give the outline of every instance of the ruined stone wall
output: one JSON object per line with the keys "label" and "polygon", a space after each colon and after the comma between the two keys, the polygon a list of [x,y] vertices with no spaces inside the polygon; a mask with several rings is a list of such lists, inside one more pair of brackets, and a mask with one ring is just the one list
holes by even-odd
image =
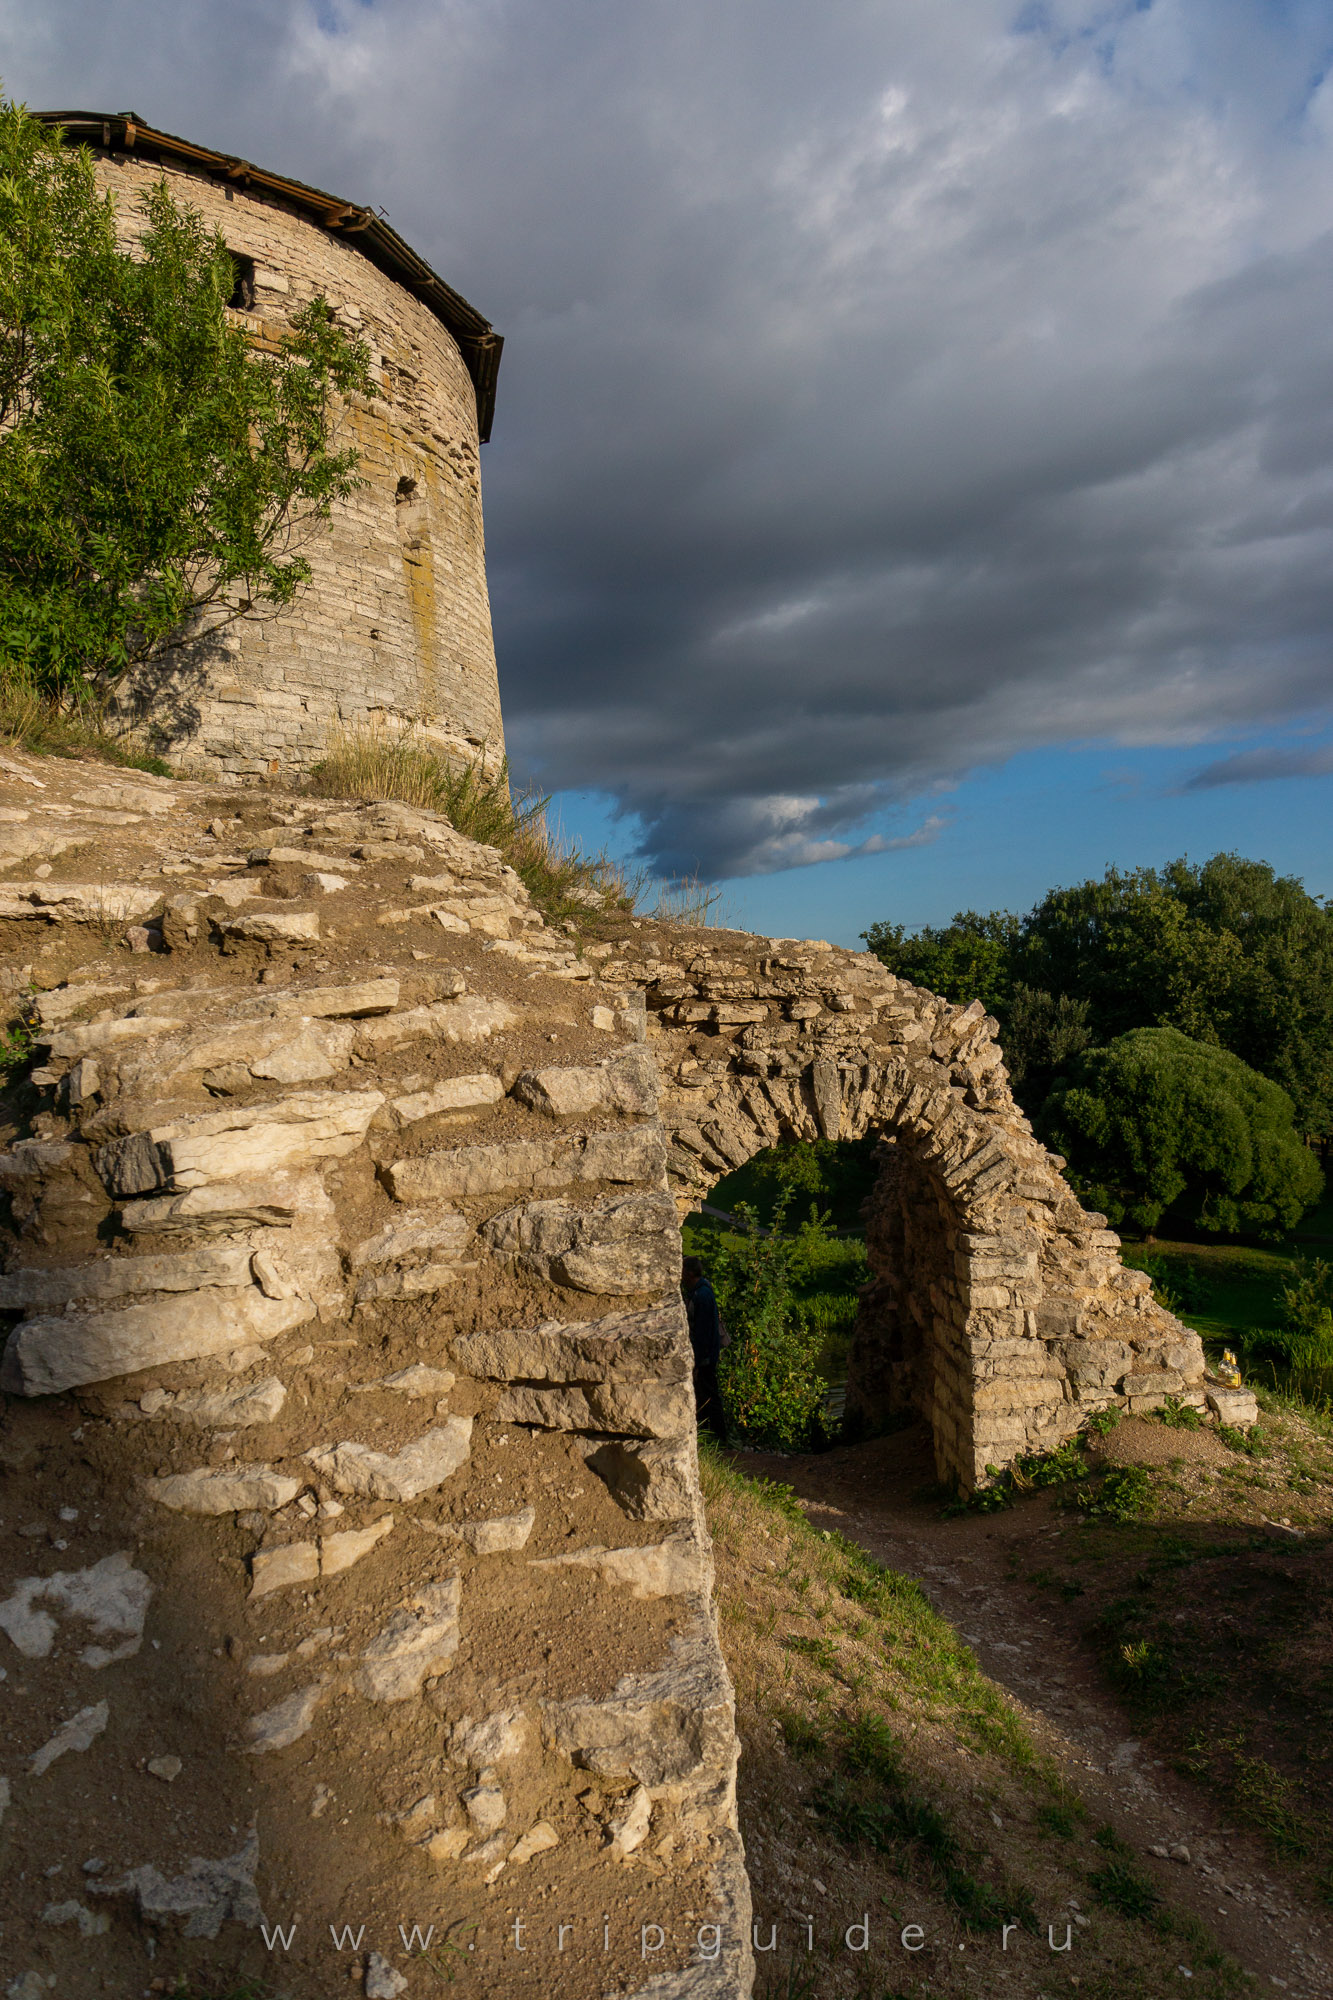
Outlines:
{"label": "ruined stone wall", "polygon": [[670,1177],[683,1207],[701,1198],[718,1178],[782,1139],[885,1137],[884,1171],[869,1204],[867,1245],[873,1280],[858,1318],[846,1404],[852,1420],[874,1429],[892,1412],[910,1407],[931,1423],[939,1475],[971,1489],[1022,1452],[1050,1448],[1076,1432],[1091,1412],[1113,1402],[1132,1411],[1154,1407],[1170,1395],[1239,1420],[1254,1420],[1221,1384],[1206,1383],[1199,1337],[1154,1302],[1147,1276],[1124,1267],[1105,1217],[1084,1211],[1011,1096],[994,1022],[977,1003],[962,1009],[893,977],[873,958],[807,942],[730,936],[713,941],[697,934],[654,943],[655,958],[634,951],[604,968],[642,993],[669,1086],[663,1107]]}
{"label": "ruined stone wall", "polygon": [[291,611],[235,624],[219,639],[174,656],[128,689],[122,714],[154,736],[172,762],[240,779],[300,772],[319,760],[332,729],[412,724],[457,757],[504,750],[486,575],[475,389],[459,349],[441,320],[347,241],[260,190],[107,151],[96,160],[99,183],[115,193],[122,232],[131,239],[141,226],[135,199],[160,179],[221,232],[230,250],[255,262],[255,309],[240,315],[260,347],[279,338],[292,310],[319,292],[329,300],[341,325],[368,341],[376,393],[339,410],[339,441],[357,446],[365,483],[306,544],[313,580]]}
{"label": "ruined stone wall", "polygon": [[14,756],[0,785],[0,968],[12,996],[31,996],[37,1064],[4,1098],[0,1638],[6,1723],[0,1754],[0,1934],[10,1989],[66,1994],[221,1989],[246,1977],[298,2000],[433,1993],[466,1963],[470,1989],[525,2000],[649,1994],[656,2000],[739,2000],[750,1988],[748,1889],[735,1817],[735,1712],[713,1613],[711,1552],[700,1501],[676,1214],[642,1009],[544,925],[504,861],[427,813],[247,795]]}

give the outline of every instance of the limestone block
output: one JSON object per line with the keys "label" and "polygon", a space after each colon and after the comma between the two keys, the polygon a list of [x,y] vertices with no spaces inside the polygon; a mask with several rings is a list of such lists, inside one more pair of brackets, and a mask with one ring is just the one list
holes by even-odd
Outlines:
{"label": "limestone block", "polygon": [[526,1750],[530,1731],[525,1712],[516,1709],[495,1712],[479,1721],[465,1715],[451,1726],[448,1739],[450,1755],[456,1760],[466,1763],[479,1770],[519,1756]]}
{"label": "limestone block", "polygon": [[529,1540],[536,1518],[535,1509],[529,1506],[512,1515],[464,1522],[458,1526],[457,1535],[475,1554],[484,1555],[521,1549]]}
{"label": "limestone block", "polygon": [[175,1421],[229,1430],[273,1422],[282,1409],[287,1393],[285,1386],[278,1377],[269,1377],[259,1382],[217,1391],[182,1392],[164,1400],[163,1413]]}
{"label": "limestone block", "polygon": [[289,1228],[298,1223],[328,1223],[335,1210],[316,1171],[299,1171],[238,1182],[208,1185],[182,1193],[126,1201],[119,1212],[123,1227],[132,1234],[165,1235],[232,1232],[248,1226]]}
{"label": "limestone block", "polygon": [[634,1048],[605,1064],[588,1068],[556,1067],[524,1072],[514,1085],[513,1094],[522,1102],[553,1117],[585,1115],[600,1109],[618,1110],[634,1117],[650,1117],[656,1112],[660,1088],[660,1076],[655,1061],[647,1051]]}
{"label": "limestone block", "polygon": [[250,1248],[246,1245],[226,1248],[205,1248],[158,1256],[106,1258],[74,1266],[21,1269],[0,1278],[0,1310],[22,1310],[37,1306],[66,1306],[76,1301],[108,1299],[159,1292],[193,1292],[203,1287],[236,1288],[252,1284]]}
{"label": "limestone block", "polygon": [[378,977],[344,985],[306,987],[262,997],[254,1003],[256,1009],[279,1015],[297,1015],[314,1018],[359,1019],[390,1013],[399,1005],[400,983],[395,977]]}
{"label": "limestone block", "polygon": [[529,1566],[535,1569],[572,1567],[589,1568],[603,1581],[626,1586],[637,1600],[687,1594],[703,1589],[704,1579],[699,1543],[692,1535],[678,1535],[660,1543],[620,1548],[593,1546],[554,1557],[531,1560]]}
{"label": "limestone block", "polygon": [[340,1065],[331,1060],[325,1044],[314,1032],[306,1031],[282,1043],[268,1054],[254,1057],[248,1064],[252,1077],[289,1084],[322,1080],[334,1074]]}
{"label": "limestone block", "polygon": [[631,1445],[618,1441],[600,1446],[587,1458],[588,1467],[603,1479],[629,1518],[642,1520],[681,1520],[693,1517],[697,1499],[697,1479],[694,1462],[694,1442],[692,1434]]}
{"label": "limestone block", "polygon": [[470,1227],[461,1211],[454,1209],[406,1213],[354,1248],[350,1256],[354,1267],[391,1262],[414,1253],[427,1251],[461,1254],[471,1234]]}
{"label": "limestone block", "polygon": [[246,1511],[272,1512],[290,1503],[301,1490],[302,1481],[263,1464],[230,1464],[215,1468],[200,1468],[192,1472],[145,1480],[145,1490],[149,1497],[171,1510],[209,1516]]}
{"label": "limestone block", "polygon": [[161,902],[160,892],[123,883],[61,883],[36,881],[9,883],[0,888],[0,917],[19,918],[46,917],[104,925],[135,923],[150,914]]}
{"label": "limestone block", "polygon": [[542,1707],[543,1734],[551,1747],[572,1759],[581,1768],[606,1777],[633,1777],[654,1790],[666,1786],[694,1789],[730,1780],[736,1757],[733,1697],[716,1644],[703,1637],[692,1641],[676,1640],[669,1663],[656,1671],[625,1676],[609,1699],[602,1701],[545,1702]]}
{"label": "limestone block", "polygon": [[553,1320],[529,1329],[505,1328],[455,1337],[451,1352],[461,1368],[473,1376],[499,1381],[572,1383],[682,1379],[690,1370],[688,1335],[683,1308],[676,1302],[643,1312],[612,1314],[598,1320],[568,1324]]}
{"label": "limestone block", "polygon": [[121,1044],[138,1041],[152,1036],[175,1032],[186,1026],[183,1018],[162,1012],[61,1029],[44,1038],[51,1059],[73,1061],[85,1055],[105,1051]]}
{"label": "limestone block", "polygon": [[1134,1398],[1159,1397],[1178,1394],[1184,1386],[1182,1378],[1176,1371],[1161,1369],[1126,1373],[1118,1384],[1121,1394]]}
{"label": "limestone block", "polygon": [[406,1606],[395,1612],[378,1636],[363,1650],[354,1685],[371,1700],[393,1702],[414,1698],[420,1691],[423,1681],[448,1669],[459,1646],[460,1581],[456,1576],[427,1583],[411,1597]]}
{"label": "limestone block", "polygon": [[496,1421],[569,1431],[655,1437],[672,1436],[694,1421],[694,1396],[690,1383],[612,1382],[584,1386],[547,1389],[513,1388],[503,1394],[496,1407]]}
{"label": "limestone block", "polygon": [[515,1844],[508,1854],[509,1866],[522,1865],[539,1853],[549,1850],[559,1845],[559,1835],[547,1820],[536,1822]]}
{"label": "limestone block", "polygon": [[1208,1407],[1221,1424],[1241,1429],[1249,1428],[1258,1421],[1257,1399],[1251,1391],[1208,1381],[1205,1385],[1205,1396]]}
{"label": "limestone block", "polygon": [[451,1417],[441,1426],[434,1428],[396,1454],[376,1452],[362,1443],[346,1441],[330,1448],[311,1450],[304,1455],[317,1473],[338,1491],[403,1503],[438,1487],[467,1461],[470,1453],[472,1418]]}
{"label": "limestone block", "polygon": [[502,1212],[486,1225],[482,1234],[498,1254],[513,1256],[532,1273],[578,1290],[616,1295],[662,1291],[677,1280],[679,1268],[679,1230],[674,1201],[667,1195],[647,1194],[601,1200],[584,1211],[556,1201],[536,1202]]}
{"label": "limestone block", "polygon": [[256,1552],[251,1561],[251,1600],[273,1591],[316,1579],[320,1572],[319,1551],[315,1540],[295,1542]]}
{"label": "limestone block", "polygon": [[45,1658],[51,1653],[58,1630],[58,1614],[85,1622],[100,1643],[85,1647],[78,1657],[82,1665],[96,1669],[139,1652],[152,1586],[146,1573],[132,1567],[129,1553],[121,1550],[82,1570],[20,1580],[0,1607],[0,1627],[26,1658]]}
{"label": "limestone block", "polygon": [[446,1395],[454,1386],[456,1378],[452,1371],[438,1369],[423,1363],[417,1363],[381,1379],[376,1386],[400,1393],[412,1400]]}
{"label": "limestone block", "polygon": [[354,1296],[358,1303],[429,1296],[455,1285],[464,1270],[476,1268],[470,1265],[431,1263],[419,1267],[366,1274],[358,1280]]}
{"label": "limestone block", "polygon": [[112,1196],[141,1194],[164,1188],[180,1191],[305,1165],[319,1159],[344,1157],[361,1143],[373,1117],[386,1100],[380,1091],[301,1093],[267,1103],[182,1118],[108,1143],[94,1153],[94,1164]]}
{"label": "limestone block", "polygon": [[315,910],[273,912],[250,912],[242,916],[224,920],[216,925],[222,936],[247,941],[285,943],[317,940],[320,935],[320,918]]}
{"label": "limestone block", "polygon": [[168,1881],[153,1865],[143,1865],[114,1880],[89,1879],[84,1893],[108,1896],[132,1896],[144,1923],[156,1927],[184,1917],[185,1937],[215,1939],[224,1921],[233,1921],[254,1929],[264,1920],[254,1881],[259,1858],[258,1834],[252,1832],[239,1853],[216,1861],[197,1856],[190,1858],[182,1874]]}
{"label": "limestone block", "polygon": [[315,1303],[300,1299],[270,1300],[255,1290],[230,1294],[207,1292],[99,1314],[68,1314],[24,1321],[9,1335],[0,1369],[0,1387],[9,1393],[29,1396],[49,1394],[172,1362],[213,1355],[271,1339],[315,1316]]}
{"label": "limestone block", "polygon": [[404,1095],[391,1100],[393,1108],[403,1121],[411,1122],[448,1112],[478,1111],[487,1109],[504,1098],[505,1092],[501,1078],[486,1073],[443,1080],[427,1090]]}

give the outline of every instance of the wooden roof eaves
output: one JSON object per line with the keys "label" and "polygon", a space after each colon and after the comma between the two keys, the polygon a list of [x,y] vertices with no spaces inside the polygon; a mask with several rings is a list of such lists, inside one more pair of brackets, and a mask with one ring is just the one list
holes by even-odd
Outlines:
{"label": "wooden roof eaves", "polygon": [[503,339],[476,309],[450,286],[375,211],[343,201],[323,191],[146,125],[136,114],[66,110],[34,113],[42,123],[61,129],[72,142],[135,153],[142,149],[180,159],[234,184],[260,188],[312,216],[325,229],[348,236],[369,260],[415,295],[446,326],[459,348],[474,384],[480,441],[489,441],[494,414],[497,379]]}

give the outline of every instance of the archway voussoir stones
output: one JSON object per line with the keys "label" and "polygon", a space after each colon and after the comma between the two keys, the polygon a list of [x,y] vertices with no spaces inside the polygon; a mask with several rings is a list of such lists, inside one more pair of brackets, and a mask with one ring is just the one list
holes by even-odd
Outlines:
{"label": "archway voussoir stones", "polygon": [[1146,1409],[1173,1395],[1197,1407],[1204,1404],[1204,1362],[1199,1337],[1152,1301],[1147,1279],[1123,1266],[1104,1217],[1084,1211],[1011,1096],[994,1022],[976,1001],[963,1009],[896,979],[868,955],[738,933],[691,935],[661,933],[647,966],[623,968],[643,993],[667,1083],[668,1174],[680,1208],[687,1211],[721,1177],[781,1140],[881,1138],[880,1169],[866,1212],[871,1281],[864,1290],[851,1355],[846,1409],[853,1423],[872,1431],[905,1410],[931,1423],[939,1476],[971,1491],[1024,1452],[1052,1448],[1107,1405]]}

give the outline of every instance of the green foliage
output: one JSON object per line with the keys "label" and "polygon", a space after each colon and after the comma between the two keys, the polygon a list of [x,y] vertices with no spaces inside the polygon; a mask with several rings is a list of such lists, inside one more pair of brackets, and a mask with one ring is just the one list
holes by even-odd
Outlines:
{"label": "green foliage", "polygon": [[908,937],[903,926],[885,922],[872,924],[862,935],[869,949],[897,976],[963,1005],[979,998],[989,1013],[1005,1016],[1011,996],[1013,955],[1020,931],[1020,920],[1009,912],[980,913],[969,911],[956,913],[949,927],[927,927]]}
{"label": "green foliage", "polygon": [[1078,1507],[1087,1517],[1122,1523],[1134,1521],[1151,1510],[1154,1500],[1152,1476],[1142,1467],[1130,1465],[1110,1468],[1095,1490],[1078,1494]]}
{"label": "green foliage", "polygon": [[[762,1219],[785,1190],[810,1198],[839,1227],[858,1227],[861,1204],[873,1187],[876,1171],[874,1161],[877,1137],[873,1135],[853,1142],[818,1141],[810,1142],[791,1141],[760,1151],[734,1179],[745,1186],[741,1199],[753,1194],[756,1208]],[[712,1197],[720,1206],[731,1207],[725,1181]]]}
{"label": "green foliage", "polygon": [[1113,1220],[1151,1232],[1168,1208],[1181,1204],[1196,1227],[1216,1232],[1252,1231],[1273,1238],[1294,1227],[1303,1211],[1319,1198],[1324,1183],[1316,1160],[1294,1131],[1292,1102],[1285,1092],[1225,1050],[1195,1041],[1171,1027],[1129,1031],[1107,1046],[1088,1051],[1050,1095],[1037,1122],[1044,1138],[1067,1156],[1083,1192]]}
{"label": "green foliage", "polygon": [[6,678],[64,704],[105,701],[131,668],[242,618],[292,604],[311,575],[305,545],[357,482],[355,452],[328,449],[333,398],[370,390],[366,347],[337,327],[322,297],[296,309],[276,353],[258,353],[245,327],[226,314],[236,275],[226,243],[160,182],[139,199],[140,230],[134,254],[117,244],[112,203],[97,196],[89,154],[71,149],[13,104],[0,105],[0,403],[7,426],[0,440],[0,654]]}
{"label": "green foliage", "polygon": [[1008,912],[959,912],[951,926],[906,935],[902,926],[875,924],[863,936],[889,969],[963,1004],[977,998],[1000,1019],[1007,1064],[1026,1108],[1036,1111],[1054,1075],[1087,1045],[1103,1045],[1136,1028],[1161,1025],[1229,1051],[1285,1089],[1295,1104],[1298,1131],[1321,1136],[1333,1135],[1333,911],[1294,878],[1277,876],[1269,864],[1222,853],[1198,866],[1179,859],[1159,870],[1107,871],[1102,879],[1053,890],[1021,920]]}
{"label": "green foliage", "polygon": [[742,1203],[736,1212],[739,1233],[726,1236],[712,1259],[711,1280],[732,1341],[720,1358],[719,1380],[729,1425],[745,1442],[781,1449],[803,1450],[821,1439],[825,1385],[815,1366],[822,1339],[821,1331],[806,1324],[799,1311],[794,1287],[827,1237],[827,1221],[815,1211],[800,1229],[789,1233],[784,1225],[792,1194],[788,1189],[775,1205],[773,1226],[765,1232],[751,1207]]}
{"label": "green foliage", "polygon": [[1280,1335],[1290,1357],[1333,1361],[1333,1265],[1322,1259],[1308,1261],[1302,1258],[1296,1261],[1294,1284],[1281,1288],[1285,1321]]}
{"label": "green foliage", "polygon": [[1177,1397],[1168,1396],[1165,1402],[1155,1413],[1158,1421],[1171,1429],[1196,1430],[1202,1426],[1202,1419],[1198,1410],[1190,1405],[1181,1403]]}

